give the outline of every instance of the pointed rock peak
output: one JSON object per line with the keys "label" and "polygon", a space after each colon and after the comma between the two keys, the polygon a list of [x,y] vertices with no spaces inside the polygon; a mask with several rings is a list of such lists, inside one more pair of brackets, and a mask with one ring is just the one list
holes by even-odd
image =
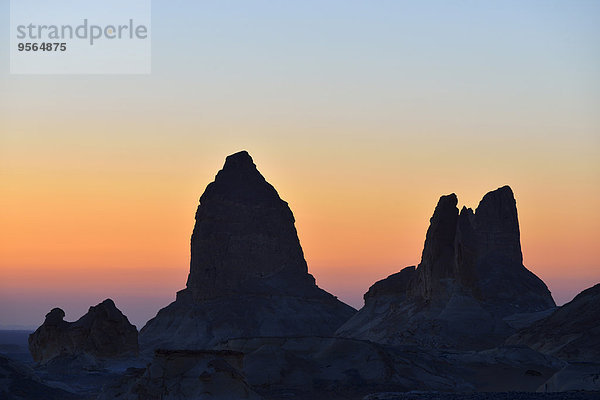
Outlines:
{"label": "pointed rock peak", "polygon": [[97,318],[97,316],[101,315],[110,320],[118,321],[122,319],[128,320],[127,318],[117,307],[112,299],[107,299],[102,302],[96,305],[89,308],[88,313],[80,319],[80,321],[89,318]]}
{"label": "pointed rock peak", "polygon": [[246,151],[242,151],[237,153],[227,156],[224,166],[218,173],[215,181],[225,180],[228,181],[242,181],[250,179],[252,181],[264,181],[264,179],[256,167],[251,156]]}
{"label": "pointed rock peak", "polygon": [[488,192],[482,199],[477,207],[476,212],[477,214],[481,209],[492,208],[508,208],[513,209],[514,207],[516,213],[516,203],[512,189],[507,185],[497,189],[493,191]]}
{"label": "pointed rock peak", "polygon": [[495,230],[512,231],[518,233],[519,229],[518,222],[516,203],[513,192],[509,186],[504,186],[486,194],[480,202],[475,212],[479,227],[485,230]]}
{"label": "pointed rock peak", "polygon": [[456,194],[454,193],[450,193],[452,194],[441,196],[438,202],[438,206],[442,205],[446,206],[447,205],[451,207],[455,207],[458,203],[458,199]]}
{"label": "pointed rock peak", "polygon": [[460,215],[463,216],[472,216],[474,213],[472,208],[468,208],[465,206],[463,206],[460,212]]}
{"label": "pointed rock peak", "polygon": [[196,299],[222,297],[236,293],[257,293],[292,292],[296,289],[296,294],[317,290],[314,279],[307,271],[307,267],[294,224],[294,217],[286,202],[281,199],[273,186],[269,184],[256,168],[249,154],[244,151],[227,157],[224,167],[217,175],[215,181],[209,184],[201,198],[196,215],[196,223],[192,234],[190,272],[187,285]]}
{"label": "pointed rock peak", "polygon": [[490,192],[491,193],[503,193],[508,194],[512,197],[514,196],[511,188],[509,185],[505,185],[495,190]]}
{"label": "pointed rock peak", "polygon": [[213,183],[209,184],[201,198],[201,203],[207,203],[213,201],[221,202],[224,200],[246,205],[269,204],[273,205],[282,201],[276,191],[265,179],[258,170],[251,157],[246,151],[241,151],[227,157],[223,169],[219,171]]}
{"label": "pointed rock peak", "polygon": [[448,219],[453,220],[458,215],[458,211],[457,207],[458,201],[456,194],[452,193],[452,194],[441,196],[435,209],[430,221],[432,225]]}
{"label": "pointed rock peak", "polygon": [[453,266],[452,262],[454,258],[454,245],[458,215],[458,210],[456,206],[458,202],[457,196],[453,193],[449,195],[441,196],[436,207],[433,215],[430,220],[430,225],[427,231],[425,242],[420,263],[417,269],[418,276],[417,281],[420,282],[414,289],[419,295],[427,299],[431,298],[437,293],[442,291],[439,287],[441,280],[451,275]]}
{"label": "pointed rock peak", "polygon": [[105,310],[111,312],[115,311],[115,310],[120,312],[112,299],[107,299],[102,302],[94,306],[90,306],[88,312],[98,312],[101,310]]}
{"label": "pointed rock peak", "polygon": [[458,218],[458,211],[457,207],[458,201],[456,194],[452,193],[452,194],[441,196],[430,220],[430,226],[428,230],[425,245],[427,246],[429,240],[433,239],[441,234],[443,236],[448,240],[453,240],[457,216]]}
{"label": "pointed rock peak", "polygon": [[45,321],[44,323],[48,325],[55,325],[63,321],[64,317],[65,317],[65,313],[62,309],[58,308],[53,308],[45,317]]}
{"label": "pointed rock peak", "polygon": [[108,308],[117,308],[113,300],[109,298],[109,299],[104,300],[102,303],[98,304]]}
{"label": "pointed rock peak", "polygon": [[472,225],[475,218],[474,212],[472,208],[468,208],[465,206],[463,206],[459,214],[458,221],[457,229],[464,231],[461,233],[465,234],[467,230],[470,230]]}
{"label": "pointed rock peak", "polygon": [[223,170],[255,170],[256,166],[254,163],[252,158],[247,151],[244,150],[227,156]]}

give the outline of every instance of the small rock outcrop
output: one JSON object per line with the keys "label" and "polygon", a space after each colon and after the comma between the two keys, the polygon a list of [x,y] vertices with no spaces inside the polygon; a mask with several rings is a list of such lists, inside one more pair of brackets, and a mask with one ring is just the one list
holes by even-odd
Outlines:
{"label": "small rock outcrop", "polygon": [[[600,363],[600,283],[585,290],[579,294],[570,302],[560,307],[551,315],[516,333],[507,340],[507,344],[519,344],[526,345],[542,353],[554,356],[567,361],[592,362]],[[597,367],[598,374],[600,374],[600,367]]]}
{"label": "small rock outcrop", "polygon": [[151,363],[144,369],[131,369],[118,381],[105,386],[98,400],[127,400],[150,399],[173,400],[204,399],[225,400],[258,400],[263,399],[251,389],[241,372],[243,361],[243,354],[238,352],[224,351],[157,350]]}
{"label": "small rock outcrop", "polygon": [[73,356],[86,355],[101,359],[111,359],[137,355],[139,350],[138,345],[138,331],[117,308],[112,300],[108,299],[90,308],[88,313],[75,322],[64,321],[65,312],[59,308],[55,308],[48,313],[44,322],[36,331],[29,336],[29,350],[35,362],[45,363],[60,356]]}
{"label": "small rock outcrop", "polygon": [[418,267],[408,267],[373,285],[365,295],[365,306],[337,331],[340,336],[353,337],[391,344],[407,344],[464,349],[482,349],[500,344],[515,330],[502,319],[517,313],[524,314],[538,312],[552,308],[555,304],[545,284],[536,276],[523,266],[516,204],[511,188],[504,186],[485,195],[475,211],[465,207],[459,212],[457,206],[458,200],[455,193],[441,197],[432,216],[426,236],[421,262]]}
{"label": "small rock outcrop", "polygon": [[224,167],[207,187],[201,198],[195,217],[196,221],[191,240],[191,252],[190,271],[185,289],[177,293],[176,301],[160,311],[140,332],[141,345],[146,350],[161,348],[182,349],[208,348],[220,341],[235,337],[270,336],[330,335],[356,311],[316,285],[313,276],[309,274],[294,224],[294,217],[288,205],[258,171],[250,155],[243,151],[227,157]]}

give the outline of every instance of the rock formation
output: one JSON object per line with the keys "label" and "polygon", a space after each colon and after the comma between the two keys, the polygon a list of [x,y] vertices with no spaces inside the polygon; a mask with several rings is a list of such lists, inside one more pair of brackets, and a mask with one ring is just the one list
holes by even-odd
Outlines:
{"label": "rock formation", "polygon": [[44,323],[33,333],[29,337],[29,349],[34,361],[44,363],[60,356],[72,356],[87,355],[100,359],[111,359],[138,355],[138,331],[117,308],[112,300],[108,299],[90,308],[88,313],[75,322],[68,322],[64,321],[65,312],[59,308],[55,308],[47,314]]}
{"label": "rock formation", "polygon": [[[592,362],[600,362],[600,283],[579,294],[570,302],[557,309],[553,314],[516,333],[507,340],[507,344],[524,344],[542,353],[551,355],[567,361]],[[600,366],[597,371],[600,373]]]}
{"label": "rock formation", "polygon": [[222,351],[157,350],[150,364],[144,369],[130,369],[119,381],[105,386],[98,400],[136,400],[141,399],[186,400],[191,399],[238,400],[247,399],[258,400],[263,399],[251,389],[241,372],[243,361],[243,354],[238,352]]}
{"label": "rock formation", "polygon": [[457,207],[458,200],[455,194],[441,197],[431,218],[419,267],[409,267],[373,285],[365,295],[365,307],[338,330],[338,335],[394,344],[408,343],[436,347],[444,347],[468,349],[480,349],[497,345],[515,330],[502,319],[513,314],[538,312],[555,306],[549,291],[543,282],[523,266],[516,204],[511,188],[505,186],[485,195],[475,211],[463,207],[459,214]]}
{"label": "rock formation", "polygon": [[146,349],[167,348],[204,348],[231,337],[269,336],[330,335],[356,311],[316,286],[314,278],[309,274],[294,224],[294,217],[287,204],[257,170],[249,154],[244,151],[227,157],[224,167],[201,196],[191,241],[191,260],[186,289],[178,292],[176,301],[160,311],[140,332],[141,345]]}

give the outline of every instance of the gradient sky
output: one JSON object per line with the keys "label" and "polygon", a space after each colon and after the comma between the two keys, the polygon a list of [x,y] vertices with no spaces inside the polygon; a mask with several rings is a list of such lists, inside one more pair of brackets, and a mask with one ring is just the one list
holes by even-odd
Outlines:
{"label": "gradient sky", "polygon": [[460,203],[474,208],[485,193],[509,183],[517,198],[525,265],[546,282],[558,304],[600,281],[600,1],[328,1],[153,1],[153,74],[145,76],[22,76],[9,74],[8,45],[9,0],[0,1],[0,327],[39,325],[48,311],[57,305],[65,310],[69,321],[80,317],[91,306],[110,296],[139,328],[184,287],[189,265],[189,241],[199,196],[223,164],[225,156],[245,148],[250,152],[261,172],[291,206],[309,267],[319,285],[358,308],[368,286],[405,266],[418,264],[430,216],[440,195],[456,192]]}

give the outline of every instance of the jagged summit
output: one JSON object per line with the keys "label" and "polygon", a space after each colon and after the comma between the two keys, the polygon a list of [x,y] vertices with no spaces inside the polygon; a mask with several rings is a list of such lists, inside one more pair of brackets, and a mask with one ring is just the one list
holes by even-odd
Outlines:
{"label": "jagged summit", "polygon": [[224,166],[217,174],[214,182],[208,185],[200,200],[201,205],[215,199],[219,201],[224,200],[242,203],[251,204],[271,203],[275,204],[282,201],[273,186],[268,183],[258,170],[255,165],[251,156],[245,151],[241,151],[227,157]]}
{"label": "jagged summit", "polygon": [[244,150],[227,156],[222,170],[217,174],[217,179],[224,174],[236,172],[242,174],[246,173],[251,174],[260,175],[263,181],[264,180],[258,171],[256,166],[252,158],[248,152]]}
{"label": "jagged summit", "polygon": [[421,293],[425,299],[446,298],[451,295],[458,285],[460,290],[488,303],[498,315],[506,315],[516,312],[538,311],[555,306],[547,288],[542,281],[524,267],[520,241],[520,234],[516,202],[512,189],[507,185],[486,194],[482,199],[474,212],[469,208],[463,207],[460,213],[456,207],[457,201],[456,195],[441,196],[428,229],[421,262],[416,270],[418,285]]}
{"label": "jagged summit", "polygon": [[226,160],[224,166],[224,170],[232,167],[239,167],[246,168],[252,166],[254,170],[256,167],[250,154],[245,150],[240,151],[232,154],[226,157]]}
{"label": "jagged summit", "polygon": [[236,337],[275,336],[330,335],[356,311],[318,287],[308,269],[294,223],[294,217],[288,205],[258,171],[250,155],[243,150],[227,157],[224,165],[202,195],[195,217],[196,221],[191,239],[190,271],[186,289],[178,292],[176,301],[161,311],[140,332],[141,343],[147,349],[159,347],[172,348],[188,348],[209,347],[222,340]]}
{"label": "jagged summit", "polygon": [[511,333],[510,328],[502,319],[516,313],[536,312],[553,308],[555,304],[545,284],[536,276],[523,266],[516,203],[510,186],[504,186],[485,195],[474,212],[469,208],[463,207],[459,214],[457,196],[453,194],[441,196],[430,221],[420,264],[416,267],[409,267],[373,285],[365,295],[365,307],[338,331],[342,335],[389,343],[415,343],[436,346],[464,347],[470,345],[475,348],[497,343]]}
{"label": "jagged summit", "polygon": [[[416,284],[413,288],[413,294],[421,296],[426,299],[445,297],[449,295],[448,279],[452,279],[459,283],[472,294],[479,298],[489,297],[501,293],[494,293],[503,290],[500,286],[487,291],[485,286],[498,284],[497,278],[511,271],[517,273],[526,271],[522,265],[522,258],[519,227],[516,204],[512,190],[509,186],[504,186],[485,195],[474,212],[471,208],[463,207],[460,213],[457,207],[458,199],[455,194],[441,196],[430,221],[423,250],[421,262],[416,270]],[[507,284],[504,290],[508,290],[512,293],[510,282],[503,282]],[[488,279],[483,276],[495,275],[495,279]],[[495,271],[495,268],[504,269],[502,273]]]}

